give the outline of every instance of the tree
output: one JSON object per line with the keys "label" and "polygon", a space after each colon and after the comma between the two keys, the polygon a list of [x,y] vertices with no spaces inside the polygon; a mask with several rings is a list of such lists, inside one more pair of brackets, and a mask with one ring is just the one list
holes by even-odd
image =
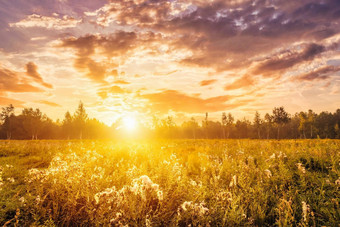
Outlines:
{"label": "tree", "polygon": [[261,129],[262,121],[260,117],[260,113],[259,115],[258,111],[256,111],[254,119],[254,125],[257,131],[258,137],[260,140],[261,138],[260,131]]}
{"label": "tree", "polygon": [[205,137],[208,138],[208,113],[207,111],[205,115],[205,119],[202,123],[202,127],[204,124],[205,132]]}
{"label": "tree", "polygon": [[284,110],[284,107],[275,107],[273,110],[273,120],[277,125],[278,130],[277,137],[279,140],[280,138],[280,127],[281,127],[289,122],[290,118],[288,113]]}
{"label": "tree", "polygon": [[12,135],[12,128],[13,118],[15,117],[14,112],[14,107],[11,103],[8,107],[3,107],[2,110],[0,117],[1,117],[2,124],[3,128],[6,132],[6,137],[9,141],[11,139]]}
{"label": "tree", "polygon": [[73,119],[69,111],[68,110],[65,114],[65,117],[62,124],[62,131],[64,136],[68,139],[70,139],[71,135],[72,135],[73,123]]}
{"label": "tree", "polygon": [[310,138],[313,138],[313,131],[315,131],[315,123],[316,115],[311,109],[309,110],[308,111],[307,117],[308,119],[308,125],[310,129]]}
{"label": "tree", "polygon": [[38,135],[43,126],[43,120],[44,122],[47,118],[47,116],[42,114],[42,112],[38,108],[34,110],[32,109],[34,108],[24,108],[22,111],[23,121],[23,125],[26,131],[30,136],[32,140],[36,139],[37,140],[38,139]]}
{"label": "tree", "polygon": [[241,121],[242,120],[237,120],[235,127],[236,127],[236,131],[238,138],[247,138],[248,136],[248,127],[250,124],[250,122],[246,119],[245,118]]}
{"label": "tree", "polygon": [[232,128],[234,122],[234,118],[231,113],[228,113],[226,122],[227,130],[227,138],[229,138],[230,134],[230,132]]}
{"label": "tree", "polygon": [[189,122],[190,122],[190,127],[192,130],[193,134],[193,138],[196,139],[196,129],[199,127],[197,122],[196,121],[194,117],[193,116]]}
{"label": "tree", "polygon": [[267,135],[267,139],[269,139],[269,135],[272,127],[273,122],[273,118],[270,114],[266,113],[264,119],[265,119],[266,131]]}
{"label": "tree", "polygon": [[307,124],[308,118],[307,120],[307,116],[305,112],[300,112],[299,115],[300,122],[299,126],[298,130],[299,128],[300,133],[302,132],[304,138],[306,138],[306,134],[305,132]]}
{"label": "tree", "polygon": [[83,103],[82,104],[81,100],[76,111],[73,118],[74,120],[76,130],[77,128],[78,134],[80,139],[82,139],[83,135],[83,130],[84,132],[85,125],[88,119],[88,116],[85,110]]}
{"label": "tree", "polygon": [[222,118],[221,120],[222,124],[223,136],[224,140],[226,136],[225,133],[225,127],[227,124],[227,116],[225,112],[222,113]]}

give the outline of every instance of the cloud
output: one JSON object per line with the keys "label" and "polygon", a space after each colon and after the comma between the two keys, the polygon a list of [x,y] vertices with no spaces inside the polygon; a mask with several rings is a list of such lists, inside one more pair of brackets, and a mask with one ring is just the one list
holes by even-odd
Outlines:
{"label": "cloud", "polygon": [[15,72],[9,69],[4,68],[0,66],[0,90],[6,92],[42,92],[43,90],[30,84],[25,77],[20,75],[20,73]]}
{"label": "cloud", "polygon": [[255,80],[249,75],[245,75],[240,78],[235,80],[235,81],[230,84],[227,85],[223,88],[226,90],[232,90],[241,88],[245,88],[251,86],[255,84]]}
{"label": "cloud", "polygon": [[18,100],[5,97],[1,97],[0,95],[0,106],[5,106],[11,104],[16,107],[23,107],[23,105],[25,102]]}
{"label": "cloud", "polygon": [[[212,68],[218,71],[231,70],[249,66],[254,58],[260,55],[266,55],[281,47],[288,47],[294,43],[320,41],[340,32],[340,28],[335,24],[340,23],[339,2],[335,0],[328,0],[321,3],[317,1],[270,1],[211,1],[207,2],[194,0],[190,1],[134,1],[114,0],[92,14],[97,16],[99,24],[107,26],[114,22],[124,26],[132,26],[160,32],[167,37],[172,50],[187,50],[191,52],[191,56],[184,57],[178,61],[191,66]],[[294,63],[287,62],[271,62],[284,70]],[[311,51],[319,46],[311,44]],[[261,69],[272,69],[268,66],[264,65]]]}
{"label": "cloud", "polygon": [[261,74],[265,76],[271,76],[277,72],[283,72],[292,67],[307,61],[310,61],[322,53],[327,50],[325,46],[313,43],[305,45],[303,51],[291,51],[289,50],[279,54],[276,56],[272,56],[267,60],[265,60],[257,64],[257,66],[253,69],[252,73],[257,75]]}
{"label": "cloud", "polygon": [[213,80],[204,80],[200,82],[200,86],[207,86],[212,84],[216,82],[218,80],[214,79],[211,79]]}
{"label": "cloud", "polygon": [[119,31],[108,36],[102,35],[87,35],[79,38],[71,37],[62,40],[61,47],[66,47],[75,49],[77,51],[76,56],[77,56],[74,63],[75,68],[82,72],[86,72],[86,76],[94,81],[101,83],[106,83],[105,80],[106,77],[111,74],[115,74],[118,70],[110,68],[119,64],[112,64],[112,61],[108,60],[105,63],[105,60],[100,62],[94,60],[95,55],[96,51],[102,56],[104,56],[110,59],[114,57],[120,57],[126,55],[128,51],[132,50],[138,47],[137,42],[138,41],[136,32],[129,32]]}
{"label": "cloud", "polygon": [[292,81],[308,81],[321,80],[325,80],[333,76],[331,75],[340,71],[340,67],[338,66],[326,65],[328,66],[323,66],[316,69],[310,72],[299,75],[293,78],[292,77]]}
{"label": "cloud", "polygon": [[196,113],[211,112],[222,111],[228,109],[232,109],[245,104],[245,103],[241,101],[236,103],[232,102],[235,97],[227,95],[223,96],[219,96],[205,99],[199,97],[193,96],[188,95],[175,90],[166,90],[161,92],[141,95],[140,97],[148,100],[151,106],[151,109],[157,112],[165,113],[170,110],[178,112]]}
{"label": "cloud", "polygon": [[33,15],[30,15],[26,18],[22,20],[15,23],[9,23],[10,27],[22,27],[26,28],[35,27],[42,27],[48,29],[54,29],[59,30],[69,28],[74,28],[82,21],[66,15],[60,18],[57,16],[60,16],[56,13],[54,17],[46,16],[44,16],[36,14],[31,14]]}
{"label": "cloud", "polygon": [[119,84],[126,85],[131,83],[124,80],[116,80],[112,83],[117,84]]}
{"label": "cloud", "polygon": [[39,82],[39,83],[47,88],[53,88],[53,86],[52,85],[45,82],[43,80],[41,76],[37,71],[37,65],[32,62],[28,62],[26,65],[26,74],[31,77],[37,82]]}
{"label": "cloud", "polygon": [[115,86],[108,87],[104,87],[100,89],[99,90],[97,93],[102,99],[106,99],[107,98],[109,94],[122,94],[129,93],[131,92],[127,90],[115,85]]}
{"label": "cloud", "polygon": [[56,103],[45,100],[40,100],[35,102],[40,103],[50,106],[55,107],[60,107],[62,106]]}

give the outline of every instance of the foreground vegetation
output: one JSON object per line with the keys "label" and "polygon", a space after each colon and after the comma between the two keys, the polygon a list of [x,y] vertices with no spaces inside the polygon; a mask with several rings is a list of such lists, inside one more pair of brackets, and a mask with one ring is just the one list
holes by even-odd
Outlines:
{"label": "foreground vegetation", "polygon": [[160,226],[232,226],[236,225],[263,226],[285,226],[289,225],[302,226],[337,226],[340,222],[340,140],[292,140],[282,141],[260,140],[166,140],[149,142],[82,141],[0,141],[0,225],[63,226],[67,225]]}

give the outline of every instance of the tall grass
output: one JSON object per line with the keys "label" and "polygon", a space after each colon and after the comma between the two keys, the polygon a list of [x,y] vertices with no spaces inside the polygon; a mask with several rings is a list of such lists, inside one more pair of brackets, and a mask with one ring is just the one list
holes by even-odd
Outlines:
{"label": "tall grass", "polygon": [[127,141],[13,141],[0,143],[0,224],[12,225],[51,226],[103,226],[228,226],[288,226],[335,226],[340,224],[340,141],[332,140],[289,140],[285,141],[259,140],[165,140],[163,141],[139,141],[134,143]]}

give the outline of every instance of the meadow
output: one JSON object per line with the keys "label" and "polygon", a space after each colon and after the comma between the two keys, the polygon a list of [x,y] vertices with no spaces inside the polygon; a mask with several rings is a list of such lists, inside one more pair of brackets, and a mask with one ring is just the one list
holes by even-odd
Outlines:
{"label": "meadow", "polygon": [[123,141],[75,140],[73,141],[0,141],[0,225],[13,226],[191,226],[340,226],[340,140],[187,140]]}

